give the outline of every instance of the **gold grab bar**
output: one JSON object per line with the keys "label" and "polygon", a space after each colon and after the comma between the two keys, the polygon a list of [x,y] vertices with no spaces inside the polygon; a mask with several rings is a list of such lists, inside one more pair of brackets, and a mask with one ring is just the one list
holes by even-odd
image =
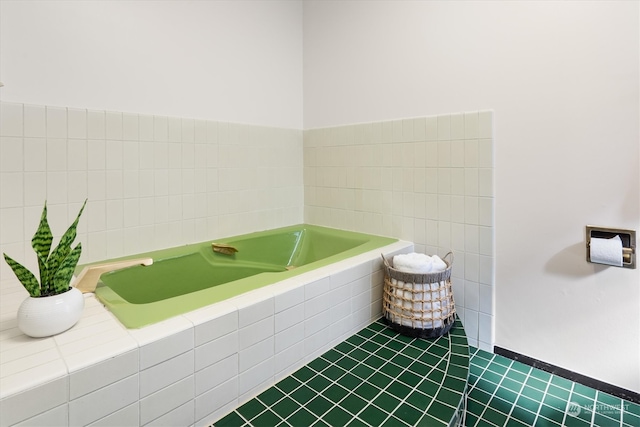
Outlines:
{"label": "gold grab bar", "polygon": [[140,258],[142,259],[123,260],[85,266],[75,281],[74,287],[78,289],[83,293],[91,293],[95,291],[100,275],[106,272],[113,271],[137,265],[149,266],[153,264],[153,259],[149,258]]}

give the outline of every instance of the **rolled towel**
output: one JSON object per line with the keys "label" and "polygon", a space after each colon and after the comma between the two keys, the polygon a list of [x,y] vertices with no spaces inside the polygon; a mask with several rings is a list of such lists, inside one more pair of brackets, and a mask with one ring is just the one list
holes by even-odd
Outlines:
{"label": "rolled towel", "polygon": [[431,273],[433,266],[433,262],[432,258],[424,254],[414,253],[407,254],[402,254],[394,256],[393,263],[394,268],[402,272],[408,273],[421,274]]}
{"label": "rolled towel", "polygon": [[447,266],[447,265],[439,256],[435,255],[434,255],[430,258],[432,258],[433,266],[433,272],[440,272],[446,270]]}

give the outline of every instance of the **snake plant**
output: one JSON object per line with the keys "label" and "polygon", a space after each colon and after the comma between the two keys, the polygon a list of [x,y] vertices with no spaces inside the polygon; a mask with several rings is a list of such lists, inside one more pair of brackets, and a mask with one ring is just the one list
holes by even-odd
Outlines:
{"label": "snake plant", "polygon": [[80,242],[72,250],[71,246],[77,235],[76,231],[79,219],[87,203],[86,199],[75,220],[61,238],[59,243],[55,249],[51,251],[53,236],[47,220],[47,207],[45,202],[38,229],[32,239],[32,246],[37,255],[40,277],[40,283],[34,274],[22,265],[3,253],[4,258],[31,297],[42,297],[55,295],[63,293],[70,289],[70,282],[80,257],[82,248]]}

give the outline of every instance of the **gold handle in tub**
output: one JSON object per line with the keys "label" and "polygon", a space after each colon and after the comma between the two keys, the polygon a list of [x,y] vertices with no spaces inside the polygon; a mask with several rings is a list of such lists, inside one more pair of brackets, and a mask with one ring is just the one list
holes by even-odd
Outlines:
{"label": "gold handle in tub", "polygon": [[238,249],[230,245],[219,243],[212,243],[212,247],[213,251],[219,253],[227,255],[232,255],[237,252],[238,252]]}
{"label": "gold handle in tub", "polygon": [[106,272],[113,271],[133,266],[139,265],[148,266],[153,264],[153,258],[143,258],[139,259],[116,261],[90,265],[85,267],[78,276],[73,286],[83,293],[91,293],[95,291],[100,275]]}

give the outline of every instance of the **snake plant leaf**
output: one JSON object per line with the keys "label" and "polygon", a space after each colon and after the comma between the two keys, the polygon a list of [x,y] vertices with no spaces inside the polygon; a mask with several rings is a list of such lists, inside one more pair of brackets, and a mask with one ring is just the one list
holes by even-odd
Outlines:
{"label": "snake plant leaf", "polygon": [[68,255],[62,262],[53,276],[53,294],[59,294],[65,292],[69,289],[70,282],[80,257],[82,249],[81,243],[78,244]]}
{"label": "snake plant leaf", "polygon": [[[70,226],[61,238],[59,243],[52,253],[47,261],[47,267],[50,275],[50,279],[55,282],[54,276],[58,274],[57,273],[65,259],[70,256],[71,250],[71,245],[75,239],[77,234],[77,226],[81,215],[86,205],[87,201],[86,199],[78,214],[74,222]],[[54,283],[49,285],[56,289],[57,287]]]}
{"label": "snake plant leaf", "polygon": [[26,268],[19,263],[14,260],[7,255],[3,253],[4,258],[7,263],[12,269],[16,276],[26,289],[32,297],[40,297],[40,287],[38,282],[35,276]]}
{"label": "snake plant leaf", "polygon": [[46,200],[45,203],[38,228],[32,239],[32,246],[37,255],[40,274],[40,281],[43,285],[48,283],[49,279],[49,272],[47,268],[47,259],[48,259],[53,237],[50,227],[47,220],[47,211]]}

